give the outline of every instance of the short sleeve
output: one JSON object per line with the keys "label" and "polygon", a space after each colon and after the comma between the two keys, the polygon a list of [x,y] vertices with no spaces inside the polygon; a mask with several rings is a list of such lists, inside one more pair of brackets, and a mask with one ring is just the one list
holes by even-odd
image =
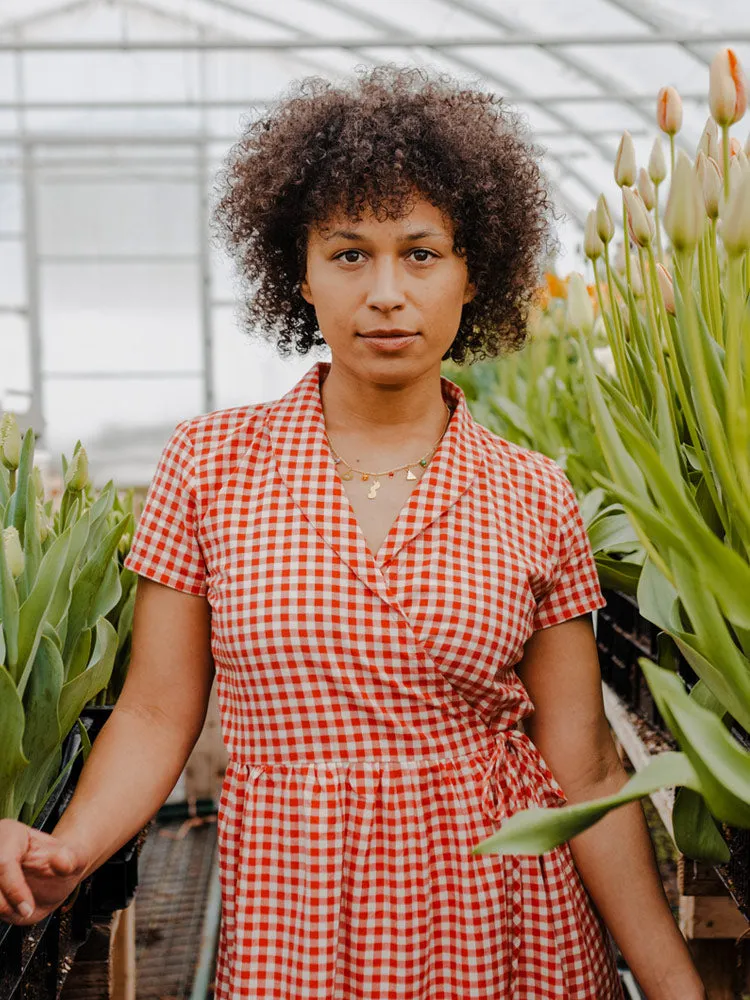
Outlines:
{"label": "short sleeve", "polygon": [[557,550],[556,568],[551,586],[538,601],[534,621],[534,630],[546,628],[605,606],[607,602],[601,588],[594,556],[575,492],[566,475],[561,471],[562,490],[555,519],[557,530]]}
{"label": "short sleeve", "polygon": [[125,567],[154,581],[194,595],[206,594],[206,569],[197,535],[198,522],[195,489],[193,445],[184,421],[177,426],[164,447],[148,490],[144,506],[141,512],[130,550],[124,562]]}

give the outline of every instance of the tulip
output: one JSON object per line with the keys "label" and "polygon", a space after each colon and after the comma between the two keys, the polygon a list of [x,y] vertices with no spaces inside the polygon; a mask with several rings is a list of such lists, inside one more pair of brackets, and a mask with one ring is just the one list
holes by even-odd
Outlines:
{"label": "tulip", "polygon": [[2,532],[2,543],[4,547],[5,559],[11,574],[15,579],[22,574],[25,564],[25,557],[20,542],[20,537],[18,531],[15,527],[11,526],[6,528]]}
{"label": "tulip", "polygon": [[15,417],[11,412],[5,412],[0,421],[0,460],[6,468],[12,471],[17,469],[20,461],[21,439],[20,431]]}
{"label": "tulip", "polygon": [[636,259],[635,265],[632,269],[630,278],[629,285],[633,293],[636,298],[644,298],[645,292],[642,271],[641,272],[640,262]]}
{"label": "tulip", "polygon": [[737,178],[733,178],[733,189],[725,211],[722,216],[721,237],[728,255],[734,257],[744,254],[750,247],[750,171],[740,169],[742,174]]}
{"label": "tulip", "polygon": [[597,234],[604,244],[608,244],[614,236],[614,226],[607,201],[604,194],[601,193],[597,201],[596,212]]}
{"label": "tulip", "polygon": [[702,193],[707,216],[714,221],[718,216],[722,185],[722,180],[718,164],[711,158],[704,158],[704,166],[701,179]]}
{"label": "tulip", "polygon": [[683,114],[682,101],[676,89],[670,85],[659,90],[657,101],[657,120],[660,130],[673,137],[679,131],[682,125]]}
{"label": "tulip", "polygon": [[664,217],[664,225],[672,241],[673,247],[678,251],[693,251],[702,235],[706,219],[706,213],[698,179],[690,161],[684,151],[680,150],[677,161]]}
{"label": "tulip", "polygon": [[630,187],[634,185],[636,180],[636,166],[635,149],[632,138],[629,132],[625,129],[619,144],[615,163],[614,174],[616,182],[620,187]]}
{"label": "tulip", "polygon": [[618,242],[616,249],[613,263],[616,271],[621,275],[625,270],[626,263],[625,258],[625,250],[623,242]]}
{"label": "tulip", "polygon": [[646,208],[649,212],[653,210],[655,202],[655,187],[646,169],[641,167],[638,172],[638,182],[637,187],[641,198]]}
{"label": "tulip", "polygon": [[591,334],[594,322],[594,308],[583,276],[576,272],[572,272],[569,278],[566,311],[566,328],[571,331],[581,331],[587,336]]}
{"label": "tulip", "polygon": [[712,115],[719,126],[728,127],[741,119],[747,107],[747,85],[742,67],[732,49],[726,48],[717,53],[710,65],[709,103]]}
{"label": "tulip", "polygon": [[709,115],[708,117],[698,145],[698,151],[703,151],[706,157],[710,157],[719,162],[721,158],[720,146],[718,134],[718,127],[716,122],[713,117]]}
{"label": "tulip", "polygon": [[86,484],[88,479],[88,462],[85,448],[81,447],[74,455],[67,469],[64,481],[64,488],[69,491],[74,492],[82,490]]}
{"label": "tulip", "polygon": [[748,134],[748,137],[745,144],[744,150],[747,156],[750,157],[750,134]]}
{"label": "tulip", "polygon": [[629,188],[622,188],[627,208],[628,224],[631,237],[638,246],[643,247],[649,246],[654,235],[654,226],[653,221],[639,194]]}
{"label": "tulip", "polygon": [[584,238],[584,251],[587,257],[593,261],[599,258],[604,253],[604,244],[599,235],[597,229],[597,215],[596,210],[590,210],[587,216]]}
{"label": "tulip", "polygon": [[612,351],[609,345],[593,348],[593,354],[597,361],[604,369],[609,376],[616,376],[616,368]]}
{"label": "tulip", "polygon": [[657,186],[663,182],[667,175],[666,163],[663,152],[660,140],[657,136],[654,141],[648,164],[648,172],[651,180]]}
{"label": "tulip", "polygon": [[49,533],[49,524],[43,504],[39,500],[36,503],[36,525],[37,533],[39,537],[40,543],[44,543]]}
{"label": "tulip", "polygon": [[676,314],[673,280],[671,276],[663,264],[657,261],[656,268],[657,279],[667,312],[672,315]]}

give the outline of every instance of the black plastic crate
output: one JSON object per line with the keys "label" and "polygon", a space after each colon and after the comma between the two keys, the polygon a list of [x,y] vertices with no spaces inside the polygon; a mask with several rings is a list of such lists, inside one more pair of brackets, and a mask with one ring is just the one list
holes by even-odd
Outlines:
{"label": "black plastic crate", "polygon": [[598,610],[596,639],[603,678],[628,707],[655,729],[665,735],[670,736],[669,730],[656,705],[645,678],[638,663],[639,657],[646,657],[654,662],[658,661],[659,628],[640,615],[636,600],[628,595],[616,591],[604,590],[607,606]]}

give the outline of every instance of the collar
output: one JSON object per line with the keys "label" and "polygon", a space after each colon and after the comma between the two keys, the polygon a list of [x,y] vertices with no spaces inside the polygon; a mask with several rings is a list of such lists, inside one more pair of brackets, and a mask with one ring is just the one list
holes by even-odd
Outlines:
{"label": "collar", "polygon": [[444,398],[453,411],[447,430],[421,479],[399,513],[376,555],[370,552],[335,467],[327,440],[320,388],[330,368],[330,362],[319,361],[286,394],[269,405],[264,421],[281,478],[296,503],[316,530],[362,580],[372,585],[373,580],[382,580],[382,568],[409,542],[451,507],[468,489],[479,471],[485,454],[479,427],[469,412],[464,393],[457,385],[441,375],[441,389]]}

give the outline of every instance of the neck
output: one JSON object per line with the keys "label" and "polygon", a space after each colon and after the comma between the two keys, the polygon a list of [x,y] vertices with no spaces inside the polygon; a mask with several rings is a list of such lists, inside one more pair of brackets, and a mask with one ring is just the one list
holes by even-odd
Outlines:
{"label": "neck", "polygon": [[328,433],[341,432],[372,433],[397,439],[400,434],[433,424],[442,428],[447,417],[446,404],[443,398],[439,370],[428,373],[412,382],[400,384],[364,382],[349,371],[338,367],[332,361],[327,375],[323,374],[321,398]]}
{"label": "neck", "polygon": [[448,412],[442,393],[439,369],[410,383],[397,385],[363,382],[350,372],[331,363],[331,367],[321,386],[321,399],[327,434],[338,453],[352,459],[368,460],[384,467],[418,459],[445,431]]}

